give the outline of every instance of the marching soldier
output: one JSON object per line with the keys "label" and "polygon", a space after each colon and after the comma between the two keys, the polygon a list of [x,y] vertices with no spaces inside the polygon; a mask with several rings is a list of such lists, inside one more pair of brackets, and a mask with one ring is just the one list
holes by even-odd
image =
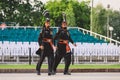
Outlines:
{"label": "marching soldier", "polygon": [[52,31],[50,27],[50,23],[48,10],[47,12],[46,10],[44,14],[46,18],[46,19],[45,23],[43,27],[42,31],[39,36],[38,42],[41,50],[42,50],[41,55],[36,67],[37,75],[40,75],[40,72],[41,66],[46,56],[48,59],[48,75],[51,75],[52,73],[52,69],[54,56],[53,51],[53,36]]}
{"label": "marching soldier", "polygon": [[67,25],[66,18],[65,14],[63,14],[63,20],[62,25],[58,32],[56,34],[54,38],[54,40],[57,40],[57,48],[56,52],[57,50],[55,57],[53,67],[53,74],[56,74],[56,69],[62,58],[64,57],[65,62],[64,75],[71,75],[70,71],[69,73],[68,71],[71,61],[71,51],[69,45],[69,41],[75,46],[77,45],[75,44],[74,44],[73,40],[71,38],[69,33],[67,29]]}

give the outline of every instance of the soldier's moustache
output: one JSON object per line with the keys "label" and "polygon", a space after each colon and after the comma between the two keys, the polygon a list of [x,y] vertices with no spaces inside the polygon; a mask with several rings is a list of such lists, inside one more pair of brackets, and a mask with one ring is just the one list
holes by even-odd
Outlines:
{"label": "soldier's moustache", "polygon": [[65,29],[67,29],[67,27],[62,28]]}

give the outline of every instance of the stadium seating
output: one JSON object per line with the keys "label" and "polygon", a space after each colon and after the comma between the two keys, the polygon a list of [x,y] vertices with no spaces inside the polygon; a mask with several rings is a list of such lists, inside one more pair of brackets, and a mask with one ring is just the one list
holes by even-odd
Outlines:
{"label": "stadium seating", "polygon": [[[0,62],[6,63],[5,62],[5,61],[9,62],[10,60],[16,62],[28,62],[29,60],[29,54],[31,51],[32,58],[32,62],[37,61],[38,58],[36,54],[35,53],[38,48],[39,48],[38,43],[38,38],[40,31],[41,33],[41,28],[7,28],[3,29],[0,29]],[[120,62],[120,46],[108,43],[107,43],[103,40],[98,39],[94,37],[89,34],[86,34],[81,31],[80,31],[76,28],[69,28],[70,35],[74,42],[76,42],[77,46],[78,47],[74,47],[70,42],[70,47],[74,49],[75,63],[82,62],[116,62]],[[52,27],[53,31],[54,36],[56,32],[57,32],[58,28],[53,28]]]}
{"label": "stadium seating", "polygon": [[[41,30],[40,28],[4,28],[6,29],[1,30],[3,29],[0,29],[0,41],[7,41],[22,42],[37,42],[39,34]],[[83,34],[80,30],[79,32],[77,28],[73,29],[71,28],[69,29],[70,35],[71,35],[74,42],[79,42],[94,43],[100,43],[100,42],[104,43],[105,41],[101,40],[97,40],[99,39],[93,37],[93,36],[88,35],[90,34]],[[57,28],[53,28],[53,33],[55,34],[57,32]]]}

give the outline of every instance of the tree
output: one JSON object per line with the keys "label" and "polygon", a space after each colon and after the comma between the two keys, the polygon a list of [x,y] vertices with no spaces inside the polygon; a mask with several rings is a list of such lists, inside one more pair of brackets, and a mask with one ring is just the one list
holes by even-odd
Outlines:
{"label": "tree", "polygon": [[83,1],[79,3],[76,1],[73,3],[72,1],[73,9],[75,14],[76,26],[84,28],[89,30],[90,28],[90,8],[89,3],[91,2],[87,1],[85,1],[87,2]]}
{"label": "tree", "polygon": [[71,26],[79,26],[84,28],[89,29],[90,21],[90,11],[89,2],[82,1],[80,4],[77,0],[52,0],[48,1],[46,5],[45,5],[39,0],[34,0],[33,4],[32,2],[31,4],[31,0],[0,0],[0,5],[1,9],[0,14],[1,16],[0,21],[5,22],[14,22],[19,23],[20,26],[40,26],[44,23],[44,19],[45,19],[42,14],[45,9],[48,9],[50,11],[51,19],[51,25],[54,26],[61,26],[62,18],[62,13],[65,12],[67,16],[68,25]]}
{"label": "tree", "polygon": [[1,15],[0,21],[5,22],[14,22],[14,15],[16,15],[16,7],[18,6],[19,2],[16,0],[0,0],[0,8],[1,6],[0,17]]}
{"label": "tree", "polygon": [[65,2],[63,1],[64,2],[55,0],[53,1],[48,1],[45,7],[46,7],[46,10],[47,8],[50,12],[51,18],[51,25],[56,26],[61,26],[62,18],[62,12],[65,12],[66,8],[66,5],[68,4],[65,4],[66,0]]}
{"label": "tree", "polygon": [[93,15],[92,13],[93,17],[93,25],[92,23],[93,27],[92,25],[93,29],[92,31],[103,35],[104,35],[108,34],[106,33],[107,27],[106,25],[107,21],[107,12],[100,3],[99,5],[96,5],[98,6],[93,9]]}
{"label": "tree", "polygon": [[[113,26],[113,34],[112,34],[114,39],[116,39],[120,41],[120,38],[119,40],[120,36],[120,12],[118,11],[113,11],[109,12],[112,13],[108,16],[110,17],[110,23],[109,24],[112,28]],[[119,38],[117,39],[118,36]],[[114,35],[115,34],[117,35]]]}
{"label": "tree", "polygon": [[62,21],[62,12],[65,12],[67,15],[67,19],[69,26],[78,26],[84,28],[89,29],[90,21],[90,7],[88,6],[89,4],[89,2],[82,1],[80,4],[77,0],[58,0],[60,1],[56,0],[50,0],[50,2],[49,0],[45,6],[46,6],[46,10],[47,8],[51,13],[52,25],[56,26],[60,26]]}
{"label": "tree", "polygon": [[[119,28],[120,24],[120,12],[115,10],[115,11],[111,9],[107,10],[104,8],[103,7],[101,4],[97,5],[93,10],[93,24],[92,28],[93,26],[93,31],[100,34],[107,36],[107,17],[109,17],[109,24],[108,22],[109,27],[113,27],[113,33],[112,36],[113,34],[113,39],[116,39],[120,41],[120,26]],[[116,38],[119,37],[119,39]]]}
{"label": "tree", "polygon": [[25,2],[22,2],[22,4],[19,4],[18,9],[18,13],[16,17],[17,19],[16,18],[17,23],[18,23],[23,26],[28,26],[33,25],[31,21],[31,19],[32,15],[31,17],[32,6],[29,2],[28,0],[27,0],[26,4]]}
{"label": "tree", "polygon": [[2,14],[2,10],[1,12],[2,9],[2,5],[1,7],[2,3],[1,1],[0,4],[0,21],[3,21]]}
{"label": "tree", "polygon": [[34,0],[35,5],[34,3],[33,8],[33,10],[31,14],[33,15],[31,15],[32,17],[32,21],[35,27],[36,26],[41,26],[42,25],[44,21],[43,20],[43,15],[42,14],[44,10],[45,10],[44,5],[41,1],[37,0]]}
{"label": "tree", "polygon": [[38,0],[34,0],[34,4],[32,4],[31,5],[30,0],[26,0],[26,2],[21,2],[23,3],[19,4],[18,8],[18,12],[20,12],[16,15],[19,15],[17,17],[17,21],[16,19],[17,23],[18,23],[23,26],[40,26],[42,23],[42,16],[41,18],[44,6],[42,2]]}
{"label": "tree", "polygon": [[67,20],[68,25],[74,27],[75,25],[75,17],[72,6],[69,2],[68,7],[65,11]]}
{"label": "tree", "polygon": [[42,2],[38,0],[34,0],[34,4],[30,2],[32,1],[30,0],[0,0],[1,5],[0,3],[1,10],[0,13],[1,16],[0,21],[5,22],[14,22],[19,23],[20,26],[31,26],[35,25],[36,26],[40,26],[42,23],[42,18],[43,20],[42,14],[44,7],[43,3]]}

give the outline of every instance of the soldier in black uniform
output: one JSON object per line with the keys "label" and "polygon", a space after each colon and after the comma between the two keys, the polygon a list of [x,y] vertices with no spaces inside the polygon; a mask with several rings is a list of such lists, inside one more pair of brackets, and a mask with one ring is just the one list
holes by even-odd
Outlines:
{"label": "soldier in black uniform", "polygon": [[[53,59],[54,59],[53,48],[54,47],[53,44],[53,36],[52,31],[50,27],[50,22],[49,18],[46,18],[46,21],[43,27],[42,31],[39,36],[38,42],[41,49],[42,50],[41,55],[36,67],[37,74],[40,75],[40,72],[41,66],[46,56],[48,59],[48,75],[51,75],[52,73]],[[45,14],[49,15],[48,14],[47,11]]]}
{"label": "soldier in black uniform", "polygon": [[57,50],[55,57],[53,67],[53,74],[56,74],[56,69],[62,58],[64,57],[65,62],[64,75],[71,75],[70,71],[69,73],[68,71],[71,61],[71,51],[68,43],[69,41],[75,46],[77,45],[75,44],[74,44],[73,40],[71,38],[69,33],[67,29],[67,24],[65,16],[65,14],[63,15],[64,17],[64,21],[63,19],[62,25],[58,32],[56,34],[54,40],[57,40],[57,46],[56,50],[57,48],[56,52]]}

